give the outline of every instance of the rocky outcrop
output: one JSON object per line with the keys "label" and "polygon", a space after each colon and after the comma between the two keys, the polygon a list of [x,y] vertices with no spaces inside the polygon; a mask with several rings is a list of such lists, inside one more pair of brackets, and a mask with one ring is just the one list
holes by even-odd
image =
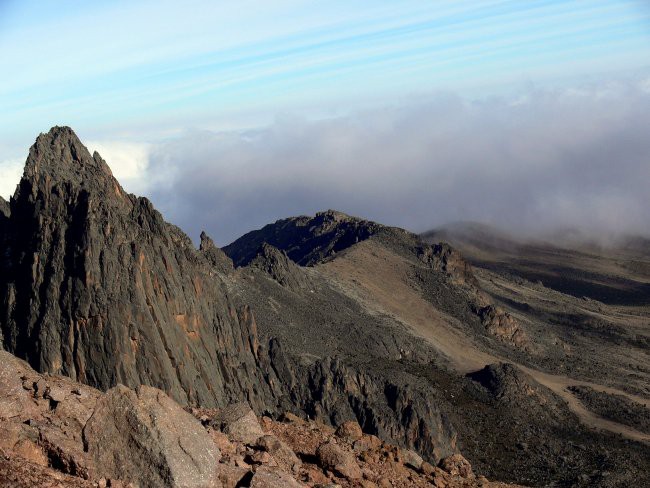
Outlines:
{"label": "rocky outcrop", "polygon": [[249,263],[249,267],[261,270],[280,285],[293,290],[299,290],[308,286],[309,280],[302,269],[287,257],[286,253],[264,242],[260,247],[254,259]]}
{"label": "rocky outcrop", "polygon": [[218,272],[225,274],[229,274],[234,268],[232,260],[219,248],[215,245],[213,240],[203,231],[200,235],[200,245],[199,249],[205,256],[215,269]]}
{"label": "rocky outcrop", "polygon": [[517,321],[512,315],[501,308],[492,304],[481,307],[474,309],[489,334],[500,338],[518,347],[523,347],[527,346],[529,342],[527,337]]}
{"label": "rocky outcrop", "polygon": [[[431,460],[453,452],[453,430],[436,407],[428,404],[426,388],[419,390],[326,357],[303,364],[299,356],[285,354],[274,339],[270,350],[258,337],[255,317],[245,299],[234,303],[228,293],[232,263],[204,232],[199,251],[179,229],[165,222],[148,200],[125,193],[97,152],[91,156],[70,128],[58,127],[39,137],[29,153],[24,176],[11,203],[4,261],[0,275],[0,325],[4,347],[43,372],[62,374],[105,391],[119,384],[134,388],[142,384],[156,387],[183,404],[219,407],[245,400],[257,412],[301,411],[335,424],[345,420],[360,420],[368,431],[424,451]],[[303,263],[313,263],[375,233],[383,226],[329,211],[307,220],[293,219],[282,224],[294,228],[299,244],[292,249]],[[300,290],[308,285],[308,274],[277,248],[257,244],[251,267],[290,290]]]}
{"label": "rocky outcrop", "polygon": [[482,369],[467,376],[479,383],[488,390],[493,397],[500,401],[504,402],[515,403],[530,402],[536,405],[550,407],[551,404],[557,403],[557,400],[550,390],[540,384],[529,375],[513,364],[507,363],[497,363],[488,365]]}
{"label": "rocky outcrop", "polygon": [[456,452],[454,428],[439,407],[431,402],[427,385],[415,386],[419,383],[415,377],[397,379],[398,374],[391,382],[390,376],[361,370],[348,366],[340,359],[326,358],[309,366],[297,368],[281,360],[282,354],[278,344],[272,344],[270,349],[278,377],[288,388],[288,396],[294,400],[286,405],[291,409],[291,403],[309,416],[329,424],[338,425],[353,419],[361,424],[363,431],[384,438],[390,438],[406,447],[415,449],[425,454],[428,459],[435,462]]}
{"label": "rocky outcrop", "polygon": [[437,244],[427,245],[421,247],[418,252],[419,258],[431,268],[446,274],[454,284],[467,286],[478,289],[479,285],[472,271],[471,265],[465,260],[459,252],[449,245],[441,242]]}
{"label": "rocky outcrop", "polygon": [[0,352],[0,447],[15,456],[42,467],[53,467],[62,472],[85,479],[115,479],[127,480],[143,487],[174,486],[195,487],[214,486],[219,450],[200,423],[160,390],[143,386],[134,391],[120,385],[104,394],[92,388],[61,377],[38,374],[25,363],[5,351]]}
{"label": "rocky outcrop", "polygon": [[331,210],[317,214],[313,217],[298,217],[281,220],[255,231],[250,232],[224,248],[225,252],[231,257],[237,266],[244,266],[251,262],[258,254],[258,250],[264,242],[284,251],[291,260],[302,266],[309,266],[330,258],[339,252],[358,242],[366,239],[380,231],[384,226],[373,222],[349,216],[343,213]]}
{"label": "rocky outcrop", "polygon": [[450,284],[460,290],[464,290],[470,311],[479,318],[487,333],[515,347],[525,349],[530,345],[529,339],[517,320],[508,312],[493,303],[493,299],[483,291],[472,270],[472,266],[458,251],[448,244],[442,243],[418,246],[416,252],[420,260],[433,270],[444,274]]}
{"label": "rocky outcrop", "polygon": [[4,198],[0,196],[0,220],[1,222],[3,218],[8,218],[10,214],[10,208],[9,204]]}
{"label": "rocky outcrop", "polygon": [[[268,417],[256,418],[249,406],[239,403],[220,409],[183,409],[160,390],[145,386],[132,390],[120,385],[104,393],[63,377],[38,374],[26,363],[0,350],[0,486],[128,487],[262,487],[266,488],[313,487],[319,484],[336,483],[343,487],[380,486],[477,486],[483,481],[466,472],[452,472],[458,463],[443,459],[439,468],[422,464],[418,467],[413,465],[411,453],[366,434],[357,435],[360,429],[349,424],[337,430],[316,422],[302,420],[289,414],[284,422],[277,422]],[[355,432],[354,442],[346,433]]]}
{"label": "rocky outcrop", "polygon": [[217,481],[217,465],[221,453],[200,423],[161,391],[151,387],[141,386],[135,391],[119,385],[102,396],[97,402],[93,413],[83,429],[85,449],[93,463],[98,476],[124,479],[143,487],[177,486],[198,488],[215,485]]}
{"label": "rocky outcrop", "polygon": [[182,403],[218,405],[245,398],[261,409],[272,397],[257,363],[259,357],[253,320],[243,311],[235,309],[223,289],[223,284],[214,267],[228,268],[226,258],[203,237],[202,252],[194,249],[189,238],[176,227],[166,223],[148,200],[125,193],[97,152],[91,155],[68,127],[54,127],[49,133],[40,135],[30,151],[23,178],[11,203],[11,214],[7,222],[4,258],[0,272],[0,321],[4,348],[29,361],[39,371],[62,374],[104,390],[121,383],[133,387],[142,384],[157,386]]}

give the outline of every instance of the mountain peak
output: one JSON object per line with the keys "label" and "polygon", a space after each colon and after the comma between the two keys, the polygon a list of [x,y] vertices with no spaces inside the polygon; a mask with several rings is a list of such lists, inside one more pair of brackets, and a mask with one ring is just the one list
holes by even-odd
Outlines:
{"label": "mountain peak", "polygon": [[69,126],[54,126],[49,132],[40,134],[31,148],[27,160],[23,177],[36,182],[45,182],[68,181],[82,186],[86,186],[94,182],[99,178],[102,185],[106,183],[107,178],[114,181],[110,168],[97,152],[92,155]]}
{"label": "mountain peak", "polygon": [[46,133],[41,133],[30,149],[17,196],[29,194],[34,197],[39,194],[48,195],[55,186],[64,185],[69,189],[84,190],[95,194],[118,199],[123,201],[126,194],[113,175],[108,165],[97,152],[91,154],[71,128],[64,126],[55,126]]}

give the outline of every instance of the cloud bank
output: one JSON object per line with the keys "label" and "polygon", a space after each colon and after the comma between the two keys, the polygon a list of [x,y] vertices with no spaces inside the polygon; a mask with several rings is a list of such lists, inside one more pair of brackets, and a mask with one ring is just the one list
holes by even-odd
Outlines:
{"label": "cloud bank", "polygon": [[469,220],[491,223],[517,233],[538,234],[569,227],[592,233],[650,233],[650,135],[650,82],[602,84],[578,90],[539,90],[532,87],[518,97],[468,101],[449,93],[334,119],[312,121],[291,117],[278,118],[273,125],[258,130],[222,133],[196,131],[150,148],[147,176],[150,197],[168,219],[184,228],[194,239],[203,228],[223,245],[249,230],[283,217],[310,213],[331,208],[420,232],[453,221]]}
{"label": "cloud bank", "polygon": [[[343,117],[315,121],[293,116],[278,117],[272,125],[254,130],[225,132],[195,131],[159,143],[139,143],[110,140],[86,142],[90,149],[99,151],[128,191],[149,196],[169,221],[181,226],[195,240],[203,229],[223,246],[248,231],[283,217],[307,214],[330,208],[419,232],[455,221],[477,221],[492,224],[520,235],[541,235],[569,228],[595,238],[620,234],[650,234],[650,77],[632,82],[602,83],[579,89],[538,89],[532,86],[515,97],[493,98],[469,101],[451,93],[416,98],[373,110],[359,111]],[[0,164],[0,190],[5,197],[12,193],[22,170],[22,162],[7,161]]]}

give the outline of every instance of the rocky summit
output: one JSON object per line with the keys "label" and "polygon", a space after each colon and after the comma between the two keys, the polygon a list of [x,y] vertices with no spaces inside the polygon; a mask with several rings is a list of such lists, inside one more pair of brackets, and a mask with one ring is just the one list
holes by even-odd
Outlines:
{"label": "rocky summit", "polygon": [[647,424],[650,389],[648,307],[641,297],[649,280],[650,258],[639,246],[620,249],[611,261],[593,251],[562,250],[548,245],[525,246],[487,237],[486,229],[417,234],[333,211],[283,219],[247,234],[221,250],[205,232],[198,247],[180,229],[166,222],[147,199],[126,193],[99,154],[90,154],[70,128],[59,126],[38,137],[27,158],[24,174],[10,202],[0,199],[0,431],[0,486],[189,486],[314,487],[500,486],[504,483],[532,486],[641,486],[650,484],[649,434]]}

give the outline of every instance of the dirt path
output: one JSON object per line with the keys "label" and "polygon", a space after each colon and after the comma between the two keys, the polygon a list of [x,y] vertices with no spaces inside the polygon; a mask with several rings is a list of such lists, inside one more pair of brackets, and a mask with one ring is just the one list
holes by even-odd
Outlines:
{"label": "dirt path", "polygon": [[462,330],[456,319],[441,312],[423,298],[408,283],[407,266],[403,259],[371,241],[365,241],[349,249],[343,256],[320,266],[320,270],[347,294],[354,297],[371,312],[388,315],[406,326],[416,335],[426,340],[444,355],[454,369],[461,373],[476,371],[491,363],[505,361],[515,364],[539,382],[563,398],[572,412],[576,414],[584,425],[622,435],[630,439],[650,444],[650,435],[616,422],[605,419],[590,411],[568,390],[568,386],[588,386],[598,391],[625,396],[631,400],[650,408],[650,400],[627,393],[617,389],[594,383],[542,372],[481,350]]}

